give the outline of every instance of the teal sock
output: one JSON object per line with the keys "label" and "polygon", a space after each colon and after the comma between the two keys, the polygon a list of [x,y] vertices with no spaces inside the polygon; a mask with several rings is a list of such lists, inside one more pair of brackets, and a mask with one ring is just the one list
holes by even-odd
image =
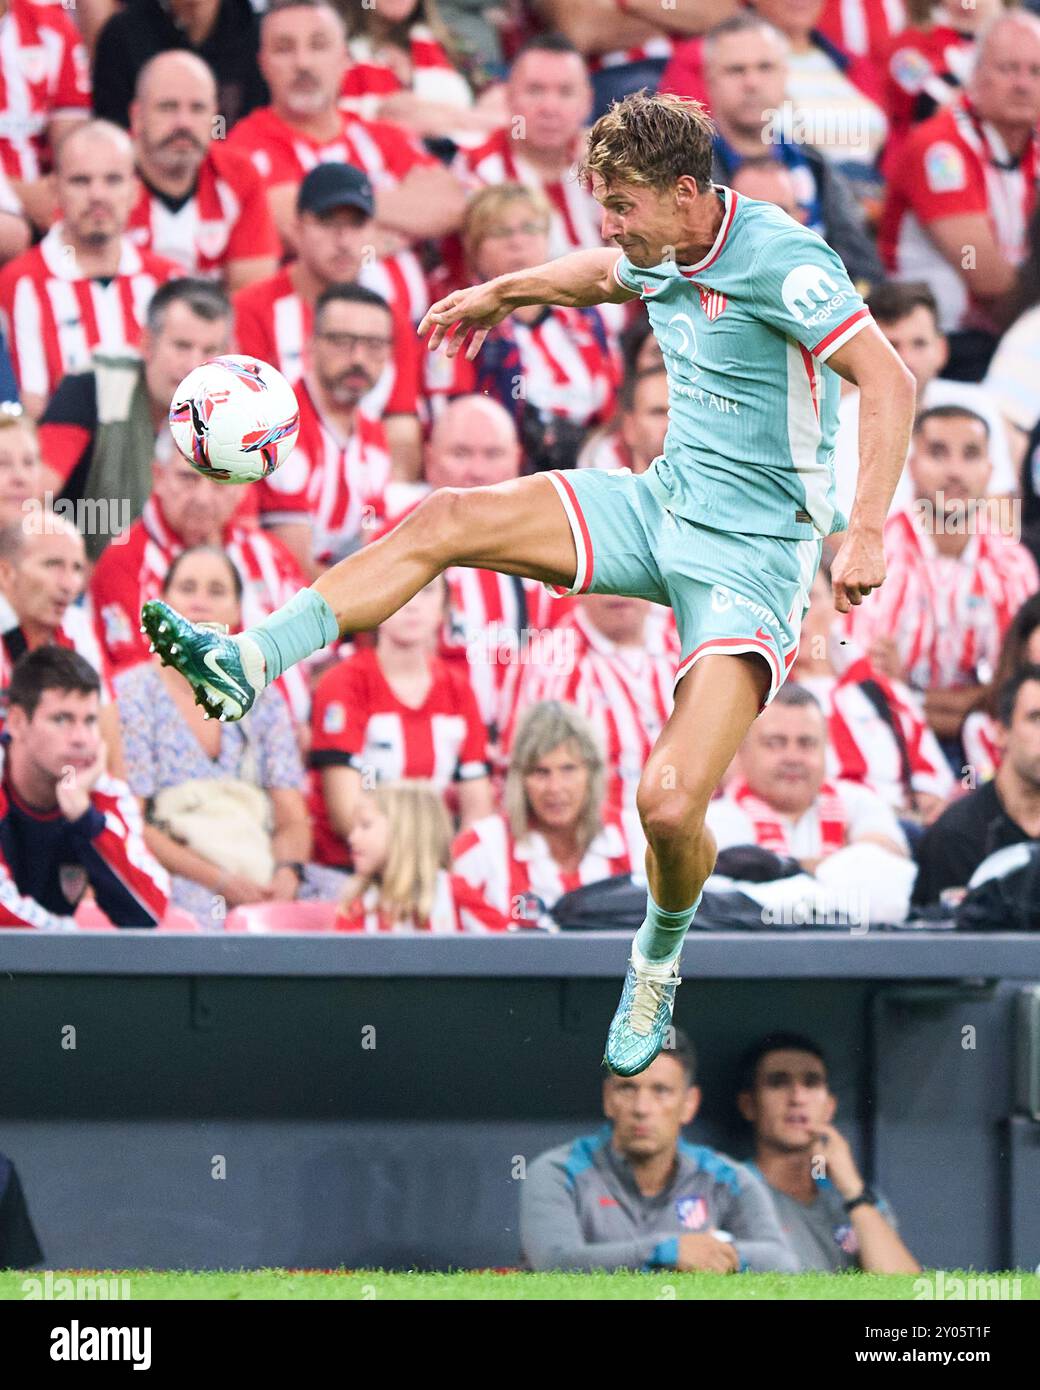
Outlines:
{"label": "teal sock", "polygon": [[675,958],[681,950],[684,938],[701,900],[701,894],[691,907],[677,912],[670,912],[662,909],[648,892],[647,915],[635,938],[635,943],[644,959],[657,963],[665,963]]}
{"label": "teal sock", "polygon": [[262,652],[265,662],[267,683],[273,682],[289,667],[319,650],[339,637],[339,625],[327,601],[315,589],[309,588],[300,591],[296,596],[256,626],[248,629],[242,634],[252,639]]}

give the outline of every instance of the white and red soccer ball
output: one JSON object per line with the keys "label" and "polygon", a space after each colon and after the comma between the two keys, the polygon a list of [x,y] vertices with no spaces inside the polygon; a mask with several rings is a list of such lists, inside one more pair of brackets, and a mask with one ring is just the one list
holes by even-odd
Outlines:
{"label": "white and red soccer ball", "polygon": [[179,452],[202,474],[220,482],[243,483],[259,480],[276,470],[293,451],[299,432],[299,406],[293,390],[282,374],[269,364],[245,355],[226,355],[209,360],[189,373],[175,391],[169,413],[170,430]]}

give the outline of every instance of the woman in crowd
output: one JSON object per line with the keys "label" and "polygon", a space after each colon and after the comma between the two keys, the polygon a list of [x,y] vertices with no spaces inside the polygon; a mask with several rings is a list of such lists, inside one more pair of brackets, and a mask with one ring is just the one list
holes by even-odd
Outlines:
{"label": "woman in crowd", "polygon": [[962,731],[962,738],[970,780],[966,776],[966,787],[970,789],[991,778],[1000,764],[1001,754],[997,716],[999,691],[1023,666],[1040,663],[1040,592],[1029,598],[1019,609],[1006,632],[992,679],[986,687],[976,709],[967,716]]}
{"label": "woman in crowd", "polygon": [[319,863],[345,868],[349,863],[348,846],[362,789],[373,783],[414,779],[431,780],[441,795],[450,794],[463,826],[491,813],[493,800],[488,761],[487,734],[471,687],[466,660],[449,660],[437,653],[447,604],[447,584],[441,574],[380,626],[373,646],[362,647],[321,676],[314,693],[310,758],[316,857]]}
{"label": "woman in crowd", "polygon": [[[436,412],[439,399],[475,392],[492,396],[513,414],[524,450],[526,472],[573,467],[588,431],[612,418],[620,367],[610,343],[599,309],[529,306],[517,310],[491,331],[473,363],[461,355],[426,354],[425,371],[431,410]],[[544,194],[521,184],[509,183],[481,189],[468,202],[462,232],[466,260],[476,282],[548,261],[551,208]]]}
{"label": "woman in crowd", "polygon": [[35,426],[17,403],[4,401],[0,406],[0,530],[11,524],[23,522],[34,501],[42,507],[43,482],[40,451]]}
{"label": "woman in crowd", "polygon": [[[241,724],[206,719],[185,682],[156,658],[129,668],[114,678],[115,703],[105,709],[102,722],[114,774],[124,778],[143,803],[146,845],[172,876],[171,903],[188,911],[204,926],[221,929],[226,908],[249,903],[291,900],[300,897],[311,849],[311,831],[303,791],[305,779],[287,706],[278,691],[268,689]],[[200,546],[187,549],[174,560],[165,578],[162,597],[192,621],[226,623],[233,632],[240,626],[241,577],[224,552],[215,546]]]}
{"label": "woman in crowd", "polygon": [[355,872],[343,900],[335,926],[339,931],[445,933],[504,930],[510,925],[508,918],[489,905],[466,881],[448,871],[452,830],[442,796],[434,785],[420,781],[405,781],[376,787],[359,795],[349,842]]}
{"label": "woman in crowd", "polygon": [[[484,142],[496,127],[507,123],[499,89],[489,90],[488,100],[475,107],[473,91],[458,65],[461,56],[455,53],[450,33],[441,20],[434,0],[382,0],[367,6],[354,0],[338,2],[347,22],[350,62],[342,89],[342,104],[364,118],[404,125],[420,137],[449,139],[457,145],[470,146]],[[473,77],[478,80],[483,76],[473,69]]]}
{"label": "woman in crowd", "polygon": [[567,891],[631,871],[632,865],[623,831],[616,818],[603,816],[606,778],[603,753],[588,722],[573,707],[553,700],[532,705],[518,720],[504,791],[505,813],[478,821],[457,837],[453,850],[453,868],[495,910],[507,916],[518,926],[546,925],[553,905]]}

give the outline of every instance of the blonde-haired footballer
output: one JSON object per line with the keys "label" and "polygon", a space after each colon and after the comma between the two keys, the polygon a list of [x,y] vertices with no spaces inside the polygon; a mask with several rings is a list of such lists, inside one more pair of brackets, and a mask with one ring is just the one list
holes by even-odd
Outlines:
{"label": "blonde-haired footballer", "polygon": [[[779,209],[710,182],[712,126],[698,103],[667,95],[636,94],[618,103],[592,127],[582,172],[603,209],[602,234],[615,248],[583,251],[452,294],[433,305],[420,326],[430,348],[474,356],[489,330],[520,305],[584,306],[643,298],[668,371],[671,415],[663,453],[644,474],[567,469],[468,490],[438,489],[385,537],[330,569],[288,605],[238,637],[199,629],[159,602],[144,606],[143,625],[161,656],[185,674],[206,710],[222,718],[241,718],[259,691],[285,669],[347,632],[373,628],[448,565],[472,566],[535,578],[559,594],[589,592],[639,596],[673,607],[682,641],[673,710],[643,771],[637,802],[647,841],[648,904],[607,1041],[605,1062],[616,1075],[635,1075],[659,1054],[671,1019],[682,945],[717,850],[703,819],[709,800],[749,726],[784,681],[797,652],[799,627],[826,536],[846,532],[832,568],[835,607],[845,613],[885,579],[882,527],[905,459],[914,411],[914,380],[877,328],[834,251]],[[841,376],[860,388],[860,472],[850,520],[836,510],[832,462]]]}

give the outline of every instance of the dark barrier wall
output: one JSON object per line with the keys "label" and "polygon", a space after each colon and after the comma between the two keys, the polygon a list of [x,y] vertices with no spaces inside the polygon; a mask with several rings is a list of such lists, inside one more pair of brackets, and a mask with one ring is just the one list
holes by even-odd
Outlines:
{"label": "dark barrier wall", "polygon": [[[2,932],[0,949],[0,1146],[18,1165],[49,1264],[70,1267],[405,1266],[426,1267],[510,1265],[518,1261],[517,1204],[524,1168],[540,1151],[599,1125],[599,1063],[628,945],[608,936],[460,941],[164,937],[133,933],[60,937]],[[926,1266],[990,1269],[1040,1264],[1040,1124],[1015,1110],[1015,998],[1040,976],[1040,938],[816,935],[695,936],[687,946],[676,1018],[699,1047],[705,1102],[690,1136],[743,1158],[747,1140],[732,1107],[736,1060],[746,1043],[763,1031],[791,1027],[816,1035],[829,1052],[841,1124],[863,1165],[893,1203],[910,1246]]]}

